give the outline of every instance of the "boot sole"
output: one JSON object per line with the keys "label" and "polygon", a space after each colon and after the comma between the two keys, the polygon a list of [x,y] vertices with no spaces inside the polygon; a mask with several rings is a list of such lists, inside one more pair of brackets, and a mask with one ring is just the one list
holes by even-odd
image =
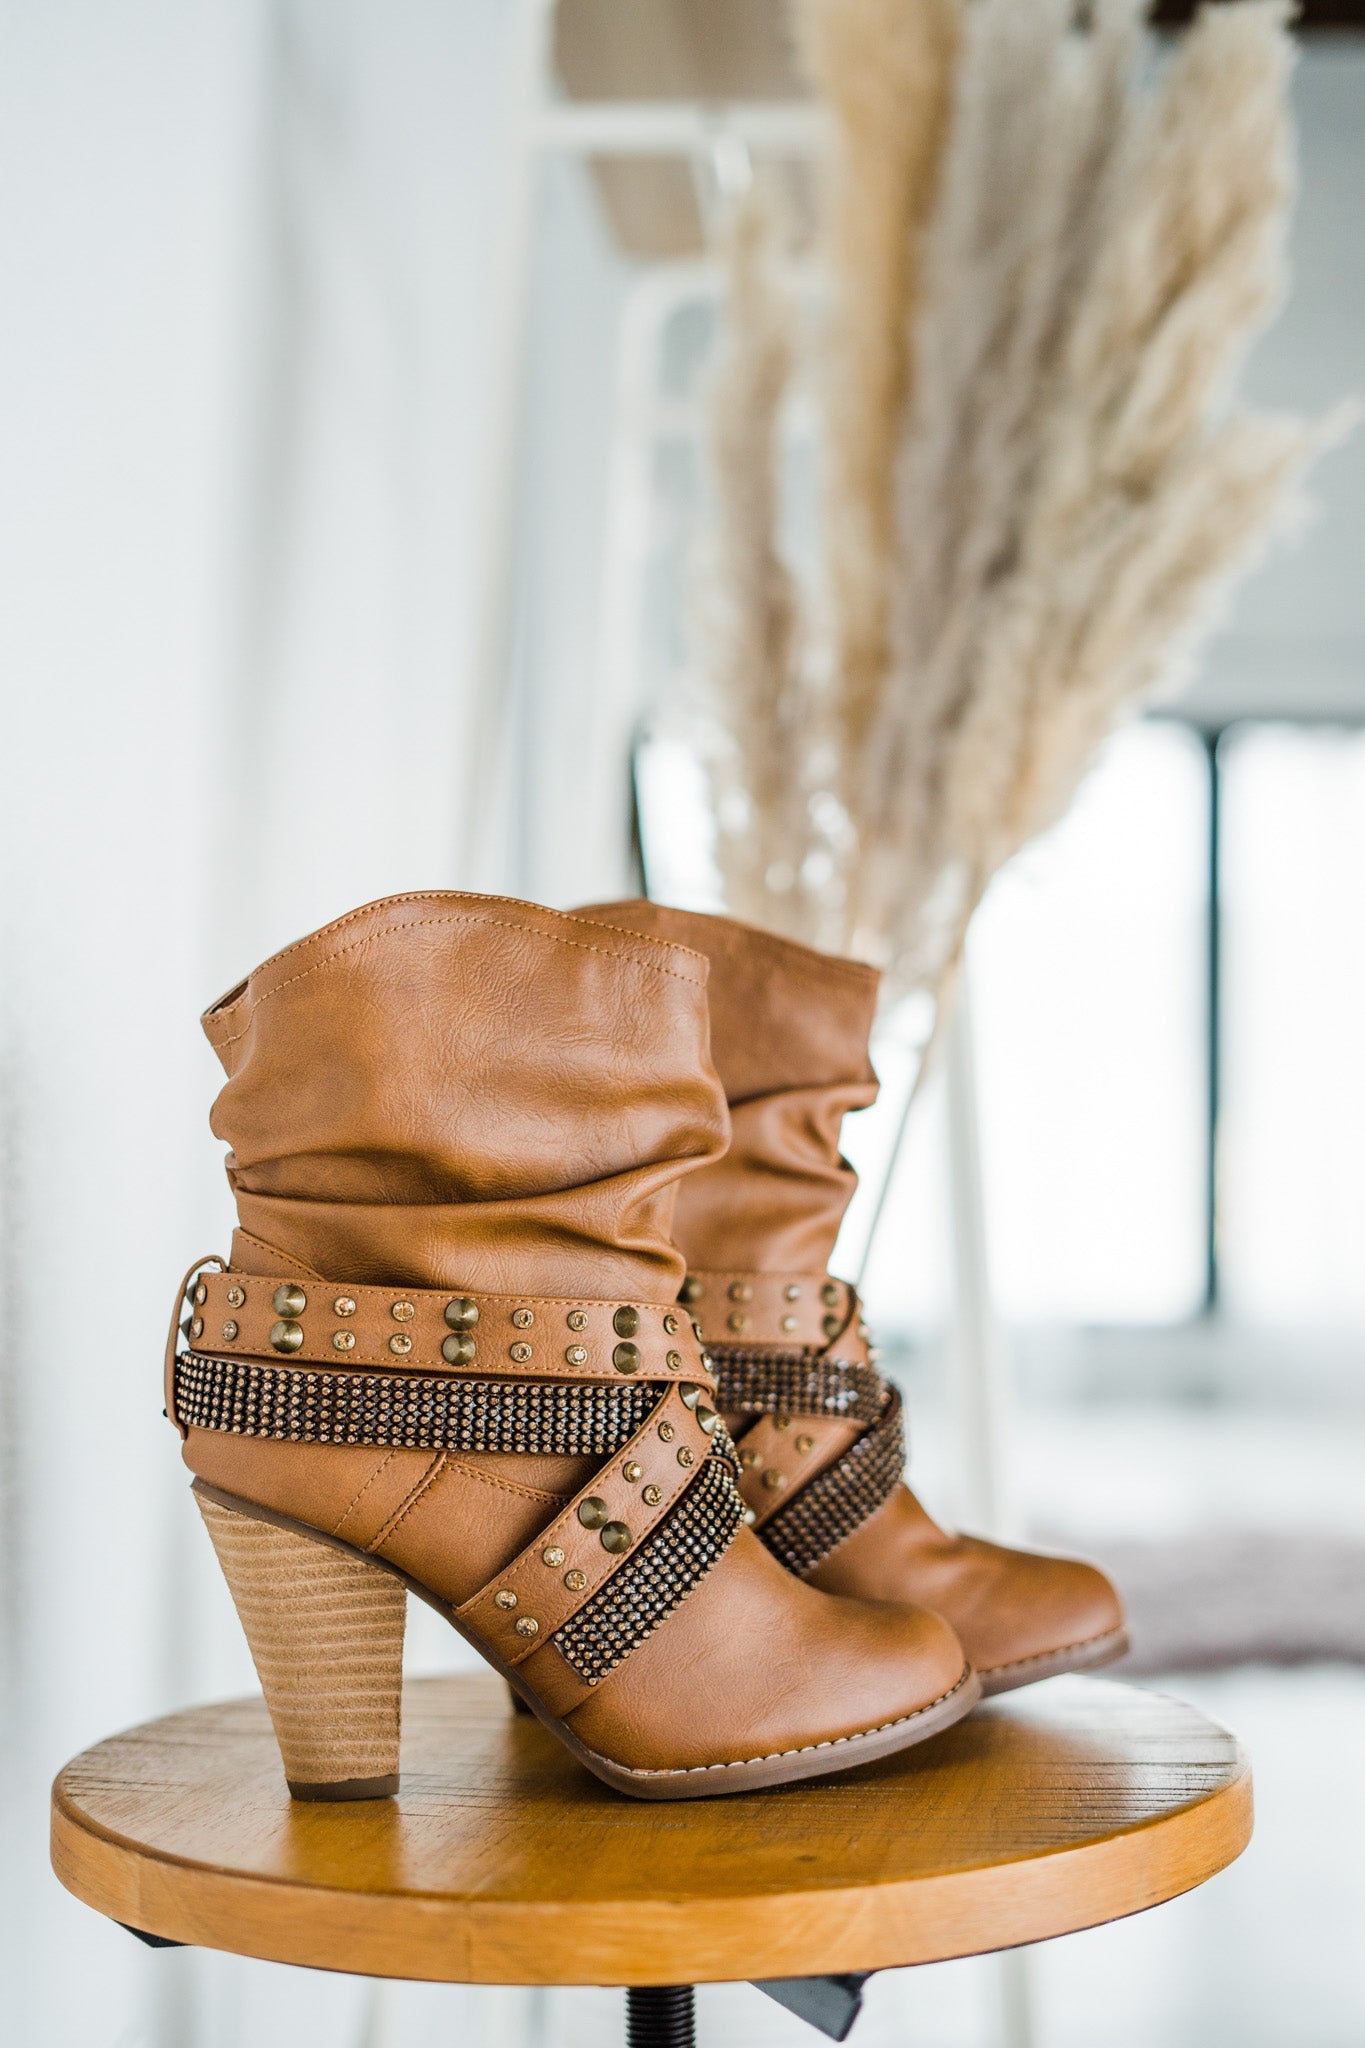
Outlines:
{"label": "boot sole", "polygon": [[[982,1697],[982,1682],[968,1664],[951,1689],[908,1715],[877,1727],[795,1749],[747,1759],[673,1769],[639,1769],[619,1764],[584,1745],[564,1720],[550,1713],[513,1669],[462,1626],[447,1603],[401,1569],[324,1532],[196,1479],[191,1490],[200,1498],[245,1519],[260,1522],[339,1553],[395,1579],[434,1610],[503,1678],[516,1697],[598,1780],[631,1797],[653,1801],[709,1797],[770,1787],[852,1769],[929,1739],[963,1718]],[[289,1786],[295,1798],[339,1800],[392,1795],[398,1783],[386,1779],[331,1785]]]}
{"label": "boot sole", "polygon": [[1130,1644],[1126,1629],[1121,1627],[1079,1643],[1005,1664],[986,1668],[978,1674],[983,1698],[1023,1687],[1057,1675],[1093,1670],[1112,1663],[1127,1654]]}

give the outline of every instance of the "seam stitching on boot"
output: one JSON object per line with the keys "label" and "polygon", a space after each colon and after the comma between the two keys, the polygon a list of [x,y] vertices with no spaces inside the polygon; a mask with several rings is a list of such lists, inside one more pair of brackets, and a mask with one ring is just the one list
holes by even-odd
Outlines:
{"label": "seam stitching on boot", "polygon": [[324,1286],[328,1284],[325,1276],[302,1260],[290,1256],[279,1247],[245,1229],[238,1223],[234,1234],[241,1236],[260,1250],[279,1260],[283,1269],[288,1272],[298,1272],[317,1281]]}
{"label": "seam stitching on boot", "polygon": [[[243,1029],[213,1041],[219,1048],[232,1044],[245,1035],[256,1010],[273,997],[349,954],[396,933],[431,926],[470,924],[512,931],[524,936],[539,938],[549,943],[587,951],[681,981],[687,986],[704,989],[706,979],[681,973],[647,960],[636,959],[630,954],[613,952],[606,948],[513,924],[506,921],[456,913],[444,917],[406,920],[370,933],[331,953],[307,968],[251,998]],[[226,1019],[239,1006],[233,1005],[227,1012],[218,1013]]]}
{"label": "seam stitching on boot", "polygon": [[[447,1469],[465,1476],[516,1498],[545,1503],[561,1511],[574,1497],[573,1493],[558,1494],[548,1489],[535,1488],[500,1478],[477,1467],[467,1464],[457,1456],[447,1453]],[[504,1453],[490,1453],[487,1455],[508,1455]]]}
{"label": "seam stitching on boot", "polygon": [[992,1676],[1005,1671],[1024,1668],[1031,1664],[1046,1661],[1058,1656],[1069,1655],[1076,1651],[1124,1634],[1126,1626],[1121,1623],[1112,1628],[1100,1631],[1089,1637],[1021,1658],[1002,1661],[994,1665],[980,1667],[979,1676]]}
{"label": "seam stitching on boot", "polygon": [[[391,912],[401,906],[444,903],[454,900],[516,906],[539,916],[615,931],[631,941],[671,951],[684,952],[706,962],[704,950],[587,916],[580,912],[564,912],[523,899],[497,895],[477,896],[472,892],[446,891],[410,891],[362,905],[271,954],[246,976],[246,981],[233,984],[243,990],[232,1003],[217,1002],[205,1014],[205,1018],[229,1015],[245,998],[250,979],[327,935],[339,933],[381,907]],[[477,919],[475,910],[448,914]]]}
{"label": "seam stitching on boot", "polygon": [[396,1455],[396,1448],[390,1448],[366,1481],[361,1486],[333,1526],[331,1533],[339,1536],[344,1525],[369,1490],[377,1481]]}
{"label": "seam stitching on boot", "polygon": [[374,1553],[396,1530],[403,1520],[428,1490],[444,1468],[446,1461],[446,1452],[438,1452],[426,1472],[413,1488],[400,1506],[365,1548],[367,1552]]}
{"label": "seam stitching on boot", "polygon": [[618,1764],[598,1751],[591,1752],[613,1768],[638,1778],[661,1778],[717,1772],[819,1751],[853,1743],[911,1723],[945,1704],[968,1683],[973,1674],[971,1667],[966,1667],[957,1682],[943,1694],[908,1714],[870,1728],[777,1752],[769,1752],[753,1757],[697,1766],[689,1766],[676,1769],[633,1767]]}

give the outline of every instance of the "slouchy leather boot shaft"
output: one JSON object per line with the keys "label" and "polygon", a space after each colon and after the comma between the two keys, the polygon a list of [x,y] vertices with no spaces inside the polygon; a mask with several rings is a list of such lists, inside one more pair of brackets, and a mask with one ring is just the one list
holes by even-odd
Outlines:
{"label": "slouchy leather boot shaft", "polygon": [[675,1237],[692,1268],[780,1273],[824,1271],[857,1180],[839,1149],[844,1114],[873,1103],[879,1089],[868,1051],[881,976],[872,967],[827,955],[727,918],[691,913],[636,899],[594,907],[581,913],[703,952],[710,961],[711,1054],[729,1102],[732,1132],[728,1153],[718,1165],[680,1189],[674,1220]]}
{"label": "slouchy leather boot shaft", "polygon": [[596,1294],[667,1303],[675,1300],[685,1267],[669,1236],[679,1178],[725,1151],[727,1120],[722,1089],[707,1058],[706,960],[673,943],[504,899],[435,892],[373,902],[274,956],[209,1011],[203,1025],[229,1076],[212,1112],[212,1129],[232,1146],[228,1169],[241,1223],[233,1264],[262,1272],[283,1258],[336,1278],[550,1294],[579,1294],[587,1270]]}

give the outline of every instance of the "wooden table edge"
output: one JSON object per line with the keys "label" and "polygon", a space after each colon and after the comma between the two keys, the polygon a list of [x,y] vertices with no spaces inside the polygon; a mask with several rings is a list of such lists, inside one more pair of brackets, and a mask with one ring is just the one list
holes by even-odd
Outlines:
{"label": "wooden table edge", "polygon": [[1030,1857],[919,1878],[752,1896],[728,1919],[723,1897],[709,1914],[695,1899],[635,1898],[589,1909],[580,1902],[511,1902],[413,1892],[383,1897],[293,1878],[245,1875],[130,1841],[82,1815],[65,1794],[61,1773],[53,1786],[52,1863],[64,1888],[110,1918],[171,1940],[293,1965],[423,1981],[527,1985],[646,1985],[867,1971],[953,1958],[1056,1937],[1143,1911],[1192,1889],[1235,1861],[1251,1837],[1252,1789],[1249,1763],[1239,1750],[1237,1774],[1212,1793],[1100,1839]]}

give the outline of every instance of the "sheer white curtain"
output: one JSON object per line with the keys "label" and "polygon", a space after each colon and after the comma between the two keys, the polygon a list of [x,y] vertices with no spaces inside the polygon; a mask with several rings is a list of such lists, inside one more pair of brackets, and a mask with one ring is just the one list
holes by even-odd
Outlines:
{"label": "sheer white curtain", "polygon": [[[621,274],[576,178],[547,173],[530,330],[519,656],[496,717],[503,771],[491,783],[470,751],[481,687],[472,666],[483,529],[490,329],[512,122],[507,0],[44,0],[0,13],[0,477],[5,873],[0,1590],[5,1726],[0,1753],[0,2033],[36,2048],[270,2048],[300,2039],[415,2041],[428,2008],[351,1983],[208,1956],[151,1954],[66,1896],[46,1869],[46,1783],[67,1755],[124,1723],[253,1682],[160,1412],[159,1351],[175,1279],[192,1256],[225,1243],[229,1222],[218,1147],[206,1127],[217,1071],[195,1021],[202,1006],[278,945],[368,897],[409,886],[492,886],[564,901],[625,885],[624,718],[566,773],[564,737],[589,717],[599,524]],[[436,2037],[501,2036],[532,2009],[509,1994],[445,1994]]]}

